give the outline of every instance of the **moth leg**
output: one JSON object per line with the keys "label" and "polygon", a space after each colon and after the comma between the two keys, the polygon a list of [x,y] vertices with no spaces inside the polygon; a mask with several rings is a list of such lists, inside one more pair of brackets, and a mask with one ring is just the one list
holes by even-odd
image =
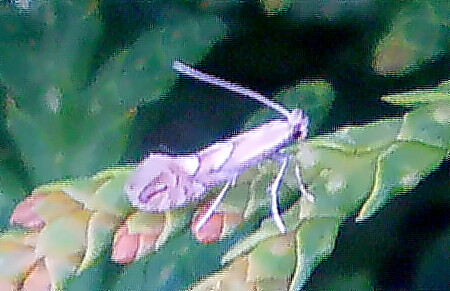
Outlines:
{"label": "moth leg", "polygon": [[307,190],[303,181],[299,165],[297,163],[295,166],[295,173],[299,187],[301,193],[309,202],[313,203],[315,202],[315,198],[313,194],[312,194]]}
{"label": "moth leg", "polygon": [[215,199],[213,203],[209,208],[207,211],[201,218],[198,222],[195,228],[195,231],[199,231],[203,226],[209,219],[220,204],[225,196],[228,190],[233,183],[235,183],[235,179],[231,180],[233,181],[228,181],[222,189],[218,196]]}
{"label": "moth leg", "polygon": [[280,186],[288,165],[289,157],[290,156],[284,155],[283,155],[281,167],[274,181],[269,187],[271,199],[271,213],[277,227],[281,233],[286,233],[286,227],[283,221],[279,212],[278,205],[278,194]]}

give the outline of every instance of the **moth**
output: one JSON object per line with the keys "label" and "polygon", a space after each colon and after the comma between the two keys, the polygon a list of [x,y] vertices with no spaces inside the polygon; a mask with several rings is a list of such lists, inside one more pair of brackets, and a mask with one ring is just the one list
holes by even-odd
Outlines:
{"label": "moth", "polygon": [[[170,209],[184,206],[194,200],[199,200],[212,188],[220,185],[224,186],[207,211],[194,227],[197,231],[207,222],[222,201],[230,187],[234,186],[239,176],[247,169],[254,166],[267,159],[276,160],[280,166],[279,171],[268,189],[271,200],[271,213],[277,227],[281,233],[285,233],[286,229],[278,209],[278,192],[289,162],[290,156],[284,152],[283,148],[296,140],[304,140],[307,136],[309,120],[302,110],[298,109],[289,110],[258,93],[242,86],[199,71],[176,60],[172,67],[178,72],[209,84],[232,91],[240,95],[253,99],[278,112],[283,117],[263,123],[259,126],[227,139],[218,141],[195,153],[183,155],[171,155],[159,153],[152,153],[147,156],[130,175],[124,187],[125,192],[131,204],[142,211],[151,212],[164,212]],[[307,191],[302,181],[299,167],[296,164],[295,171],[300,191],[308,200],[313,201],[314,197]]]}

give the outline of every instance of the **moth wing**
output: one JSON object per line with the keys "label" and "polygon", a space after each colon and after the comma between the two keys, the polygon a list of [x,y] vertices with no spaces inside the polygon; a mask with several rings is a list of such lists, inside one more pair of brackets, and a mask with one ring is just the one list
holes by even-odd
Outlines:
{"label": "moth wing", "polygon": [[150,212],[162,212],[174,208],[184,206],[189,201],[201,195],[205,191],[203,185],[193,182],[190,176],[196,173],[200,165],[199,158],[193,155],[179,157],[157,154],[151,154],[141,162],[137,168],[130,176],[124,187],[124,189],[131,204],[135,207],[143,211]]}
{"label": "moth wing", "polygon": [[139,194],[151,180],[153,180],[156,176],[160,174],[162,170],[166,169],[169,163],[170,157],[163,155],[157,155],[151,154],[141,162],[138,166],[136,170],[131,173],[124,187],[125,192],[130,195]]}
{"label": "moth wing", "polygon": [[230,157],[234,149],[233,142],[217,142],[206,148],[199,153],[200,162],[202,170],[214,171],[218,171],[227,161]]}
{"label": "moth wing", "polygon": [[196,155],[186,155],[188,156],[174,157],[174,161],[180,166],[184,169],[189,176],[194,176],[195,174],[198,170],[200,166],[200,161],[198,156]]}

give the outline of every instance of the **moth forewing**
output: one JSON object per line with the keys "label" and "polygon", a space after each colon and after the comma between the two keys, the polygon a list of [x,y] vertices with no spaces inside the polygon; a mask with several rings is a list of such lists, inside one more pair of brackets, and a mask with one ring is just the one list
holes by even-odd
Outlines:
{"label": "moth forewing", "polygon": [[[206,184],[216,185],[232,179],[247,169],[266,159],[270,158],[277,152],[291,142],[298,129],[285,119],[278,119],[263,124],[257,127],[242,133],[227,140],[219,142],[202,150],[198,154],[202,163],[196,176],[198,180]],[[228,155],[226,159],[222,152],[216,150],[218,146],[225,148]],[[301,122],[307,122],[307,118],[302,115]]]}
{"label": "moth forewing", "polygon": [[161,154],[151,154],[141,162],[138,167],[130,176],[124,188],[129,200],[134,207],[147,212],[162,212],[174,208],[183,206],[193,199],[198,198],[204,193],[205,189],[203,185],[192,179],[199,167],[199,161],[198,157],[194,155],[184,156],[172,156]]}
{"label": "moth forewing", "polygon": [[[280,170],[273,182],[268,188],[271,199],[271,211],[275,222],[280,231],[284,233],[286,229],[278,210],[278,192],[290,158],[287,154],[280,152],[284,147],[295,140],[306,138],[309,120],[299,108],[290,111],[279,104],[271,101],[262,95],[244,87],[198,71],[179,62],[174,62],[174,69],[182,73],[202,81],[234,92],[257,101],[279,112],[284,118],[273,120],[225,140],[217,142],[192,155],[173,156],[161,154],[151,154],[141,162],[137,168],[131,175],[124,188],[128,198],[133,206],[148,212],[161,212],[186,205],[192,200],[202,198],[209,189],[218,185],[225,184],[222,190],[203,217],[198,222],[195,229],[198,230],[206,223],[225,196],[228,189],[235,184],[236,180],[242,172],[266,159],[274,159],[280,163]],[[301,180],[299,168],[296,172],[300,189],[303,194],[310,198]]]}

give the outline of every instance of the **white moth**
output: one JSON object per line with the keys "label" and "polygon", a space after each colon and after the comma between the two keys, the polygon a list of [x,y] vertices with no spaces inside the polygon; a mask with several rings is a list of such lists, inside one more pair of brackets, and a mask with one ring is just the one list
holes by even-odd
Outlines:
{"label": "white moth", "polygon": [[[137,168],[130,176],[124,187],[127,197],[133,206],[143,211],[150,212],[163,212],[173,208],[184,206],[192,200],[197,200],[203,197],[209,189],[225,183],[223,188],[206,213],[198,222],[196,226],[197,231],[207,222],[219,205],[229,188],[234,185],[241,173],[267,159],[273,159],[280,163],[280,170],[272,184],[268,188],[271,198],[271,211],[274,220],[280,232],[285,233],[286,228],[279,214],[277,196],[290,157],[281,150],[290,143],[297,139],[302,140],[306,138],[309,120],[300,109],[289,110],[258,93],[241,86],[201,72],[175,60],[173,65],[174,69],[181,73],[202,81],[234,92],[253,99],[279,112],[284,118],[270,121],[257,127],[225,140],[216,142],[194,154],[177,156],[158,153],[152,153],[141,162]],[[307,192],[301,180],[300,170],[297,164],[295,170],[301,193],[309,200],[313,202],[313,196]]]}

